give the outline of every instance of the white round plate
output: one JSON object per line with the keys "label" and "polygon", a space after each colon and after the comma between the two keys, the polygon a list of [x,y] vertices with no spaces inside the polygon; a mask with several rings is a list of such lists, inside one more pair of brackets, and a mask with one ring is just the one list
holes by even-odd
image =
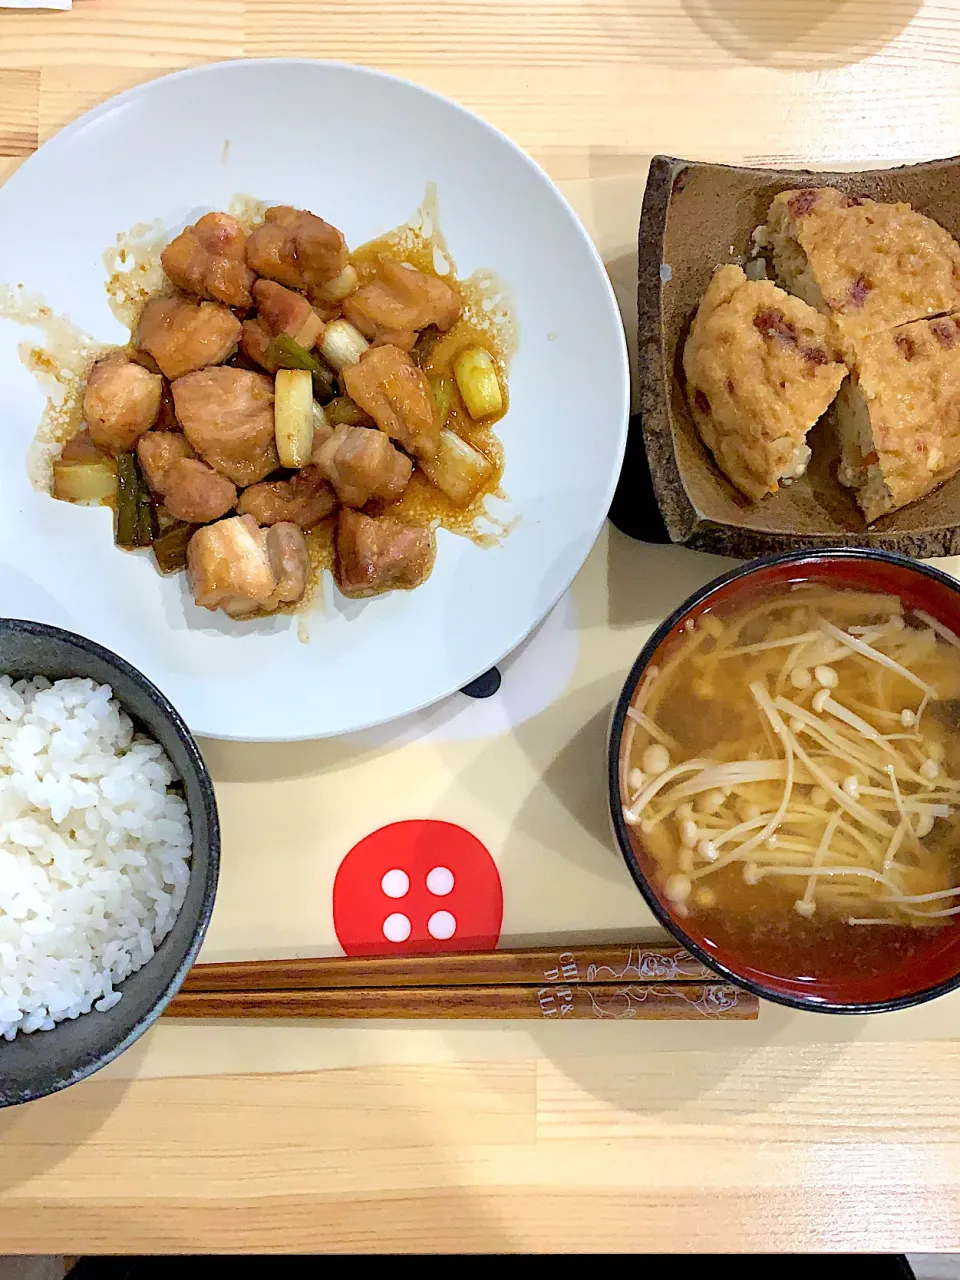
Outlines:
{"label": "white round plate", "polygon": [[600,258],[575,214],[543,172],[501,133],[451,102],[404,81],[357,67],[302,60],[224,62],[156,80],[103,104],[55,136],[0,189],[0,283],[21,284],[101,341],[126,340],[106,303],[103,254],[121,231],[159,218],[171,232],[240,194],[311,209],[342,229],[352,247],[405,222],[422,202],[428,183],[437,184],[441,227],[462,277],[489,267],[510,286],[520,341],[509,375],[510,409],[498,428],[505,450],[504,503],[496,511],[516,526],[489,549],[441,530],[433,576],[419,589],[356,602],[341,597],[329,579],[304,614],[243,623],[195,608],[179,576],[161,579],[148,553],[124,555],[112,547],[109,512],[62,504],[31,488],[24,461],[43,409],[43,396],[17,354],[25,330],[0,320],[0,377],[4,444],[0,483],[0,611],[69,627],[118,651],[164,689],[197,734],[244,740],[291,740],[344,733],[399,717],[447,696],[501,660],[536,626],[569,585],[591,548],[609,506],[622,459],[628,412],[628,366],[620,316]]}

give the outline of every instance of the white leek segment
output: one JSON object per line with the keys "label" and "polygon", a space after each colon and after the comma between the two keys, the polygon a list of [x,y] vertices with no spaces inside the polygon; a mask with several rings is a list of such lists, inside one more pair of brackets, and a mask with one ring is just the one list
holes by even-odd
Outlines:
{"label": "white leek segment", "polygon": [[351,264],[347,264],[340,273],[317,290],[315,296],[316,302],[335,303],[342,301],[356,290],[359,282],[356,270]]}
{"label": "white leek segment", "polygon": [[494,466],[486,456],[449,429],[445,429],[441,432],[437,452],[432,459],[420,458],[419,465],[432,483],[450,498],[456,506],[466,507],[493,474]]}
{"label": "white leek segment", "polygon": [[53,496],[59,500],[77,503],[102,503],[116,498],[118,485],[116,467],[108,460],[101,461],[72,463],[58,462],[53,466]]}
{"label": "white leek segment", "polygon": [[321,352],[330,365],[338,372],[347,367],[357,364],[363,355],[369,348],[369,344],[354,326],[344,319],[337,319],[327,325],[320,341]]}
{"label": "white leek segment", "polygon": [[275,398],[274,411],[276,444],[281,466],[292,469],[300,469],[309,463],[313,448],[314,426],[314,407],[312,377],[310,371],[295,369],[277,371],[275,379]]}
{"label": "white leek segment", "polygon": [[471,417],[478,420],[502,411],[503,397],[494,361],[490,353],[478,347],[462,351],[454,360],[454,375],[462,398]]}

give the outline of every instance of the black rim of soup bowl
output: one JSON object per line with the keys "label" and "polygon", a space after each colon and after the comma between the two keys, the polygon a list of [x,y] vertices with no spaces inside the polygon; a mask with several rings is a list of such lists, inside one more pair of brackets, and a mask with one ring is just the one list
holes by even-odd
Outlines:
{"label": "black rim of soup bowl", "polygon": [[832,1002],[815,995],[793,995],[777,991],[728,967],[696,941],[670,913],[646,875],[633,848],[623,813],[623,800],[620,789],[620,753],[627,712],[643,673],[659,647],[686,616],[728,585],[742,579],[749,579],[756,570],[783,565],[814,565],[830,561],[864,561],[883,562],[936,581],[960,596],[960,581],[938,569],[902,555],[871,548],[838,547],[789,552],[756,558],[724,573],[687,598],[650,636],[632,667],[613,711],[608,748],[608,776],[611,819],[619,848],[634,881],[657,920],[687,950],[717,975],[761,998],[802,1011],[857,1015],[898,1010],[919,1005],[960,987],[960,970],[952,977],[926,989],[881,1001],[853,1003]]}
{"label": "black rim of soup bowl", "polygon": [[[12,1042],[0,1038],[0,1109],[48,1096],[88,1077],[121,1055],[158,1019],[181,986],[197,956],[211,918],[217,887],[220,857],[220,830],[216,799],[210,775],[193,735],[166,696],[142,673],[123,658],[98,643],[70,631],[40,622],[0,618],[0,672],[21,680],[44,674],[49,679],[89,678],[112,686],[115,697],[138,730],[162,745],[182,785],[193,835],[189,880],[200,874],[203,881],[189,917],[183,917],[191,896],[189,882],[185,902],[154,956],[116,988],[122,993],[142,975],[146,975],[172,945],[180,920],[186,921],[182,929],[190,935],[182,954],[155,997],[146,990],[137,994],[136,1004],[145,1008],[116,1042],[110,1042],[110,1026],[124,1006],[124,999],[105,1012],[94,1011],[57,1023],[53,1030],[18,1034]],[[53,642],[61,652],[72,650],[78,654],[77,672],[51,675],[40,669],[30,670],[16,662],[3,663],[3,644],[7,637],[33,643],[40,655],[45,643]],[[48,1066],[44,1049],[62,1030],[88,1026],[89,1036],[76,1032],[78,1041],[89,1040],[89,1045],[80,1045],[68,1064]],[[166,744],[116,687],[115,676],[134,688],[157,721],[168,727]],[[31,1072],[19,1072],[16,1078],[4,1065],[5,1052],[27,1041],[36,1059],[35,1082]],[[198,827],[202,836],[202,872],[197,867]],[[102,675],[87,674],[82,668],[91,664],[101,669]]]}

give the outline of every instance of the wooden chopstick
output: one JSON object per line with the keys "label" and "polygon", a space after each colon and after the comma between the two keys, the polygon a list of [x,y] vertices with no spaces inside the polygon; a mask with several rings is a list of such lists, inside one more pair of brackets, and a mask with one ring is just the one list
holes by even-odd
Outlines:
{"label": "wooden chopstick", "polygon": [[336,957],[220,963],[194,966],[182,987],[182,993],[241,991],[286,991],[310,989],[445,987],[532,985],[623,982],[633,983],[686,981],[716,983],[716,975],[681,947],[663,944],[636,944],[621,943],[588,946],[550,947],[408,956],[348,958]]}
{"label": "wooden chopstick", "polygon": [[757,998],[729,984],[661,983],[543,985],[348,988],[263,991],[238,990],[180,993],[167,1008],[167,1015],[176,1018],[229,1019],[368,1018],[407,1019],[584,1019],[621,1020],[694,1019],[705,1020],[756,1019],[759,1006]]}
{"label": "wooden chopstick", "polygon": [[166,1013],[175,1018],[268,1018],[607,1019],[754,1019],[760,1006],[754,996],[716,980],[716,976],[685,950],[671,945],[610,944],[560,949],[556,947],[409,956],[256,961],[195,966]]}

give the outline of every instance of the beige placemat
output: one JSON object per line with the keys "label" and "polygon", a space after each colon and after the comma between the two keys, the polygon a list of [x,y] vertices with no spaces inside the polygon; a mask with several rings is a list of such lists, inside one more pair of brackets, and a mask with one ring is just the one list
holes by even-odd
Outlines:
{"label": "beige placemat", "polygon": [[[656,623],[731,562],[678,548],[634,543],[608,526],[568,595],[522,649],[504,664],[502,689],[488,701],[472,701],[460,696],[396,725],[339,740],[285,745],[202,744],[217,785],[223,820],[223,869],[217,904],[202,960],[340,953],[332,917],[332,883],[341,860],[359,840],[382,825],[407,818],[437,818],[460,824],[479,838],[494,857],[504,889],[501,944],[653,936],[657,929],[623,864],[608,828],[604,743],[610,711],[629,666]],[[631,1046],[665,1050],[766,1045],[943,1039],[960,1034],[960,993],[902,1013],[860,1018],[802,1014],[765,1004],[757,1024],[621,1023],[581,1024],[334,1023],[260,1024],[163,1022],[108,1070],[115,1076],[220,1074],[225,1072],[298,1071],[376,1063],[527,1057],[629,1051]],[[960,559],[940,565],[960,570]]]}

